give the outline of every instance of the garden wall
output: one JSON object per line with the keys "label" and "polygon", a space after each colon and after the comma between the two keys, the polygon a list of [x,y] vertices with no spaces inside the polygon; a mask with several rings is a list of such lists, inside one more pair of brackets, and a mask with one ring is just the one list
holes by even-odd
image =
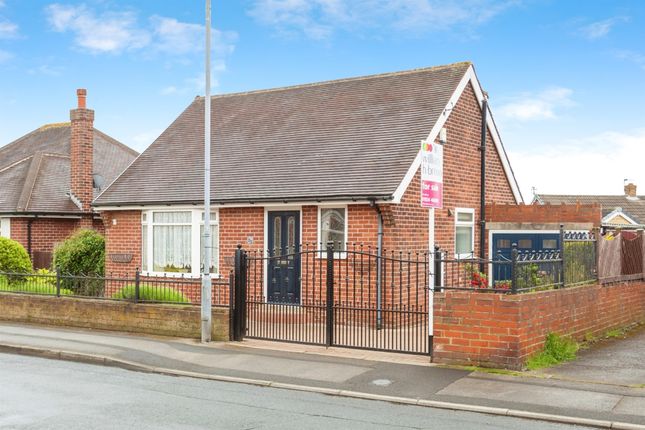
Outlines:
{"label": "garden wall", "polygon": [[577,340],[582,340],[587,334],[600,335],[611,329],[645,320],[645,282],[639,281],[608,285],[591,285],[514,295],[459,291],[447,291],[435,295],[435,316],[434,321],[435,333],[433,361],[440,363],[475,365],[516,369],[522,368],[528,357],[540,350],[549,332],[572,336]]}
{"label": "garden wall", "polygon": [[[61,297],[0,293],[0,320],[60,326],[65,326],[146,334],[192,338],[201,338],[201,323],[200,308],[191,306],[153,304],[137,304],[129,302]],[[214,307],[212,311],[212,326],[213,340],[229,341],[229,309],[225,307]]]}

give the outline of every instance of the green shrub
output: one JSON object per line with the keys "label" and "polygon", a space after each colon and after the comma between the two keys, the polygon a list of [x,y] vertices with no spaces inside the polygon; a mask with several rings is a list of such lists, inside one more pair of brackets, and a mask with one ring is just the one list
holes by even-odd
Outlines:
{"label": "green shrub", "polygon": [[76,295],[98,297],[103,296],[104,284],[103,279],[92,279],[104,276],[105,258],[105,240],[100,234],[93,230],[84,229],[76,232],[67,239],[55,247],[53,258],[53,266],[59,270],[62,276],[61,281],[62,288],[72,290]]}
{"label": "green shrub", "polygon": [[[0,276],[0,291],[9,292],[14,292],[49,295],[57,295],[55,280],[52,282],[47,278],[32,276],[28,276],[9,282],[6,276]],[[73,291],[61,287],[60,295],[74,295]]]}
{"label": "green shrub", "polygon": [[[179,291],[173,288],[167,287],[155,287],[143,284],[139,288],[139,300],[143,301],[158,302],[183,303],[190,303],[189,299]],[[134,300],[135,296],[135,285],[127,285],[111,296],[114,299],[121,299]]]}
{"label": "green shrub", "polygon": [[569,337],[563,337],[553,333],[548,333],[543,350],[529,358],[527,362],[527,369],[532,370],[552,366],[559,363],[574,360],[576,356],[579,346],[576,341]]}
{"label": "green shrub", "polygon": [[93,230],[82,229],[76,232],[64,241],[56,246],[53,255],[53,266],[59,270],[64,274],[73,275],[103,276],[105,264],[105,240],[100,234]]}
{"label": "green shrub", "polygon": [[[29,255],[21,244],[8,238],[0,237],[0,272],[15,273],[28,273],[32,271],[32,264]],[[10,278],[7,282],[11,282],[15,279]]]}

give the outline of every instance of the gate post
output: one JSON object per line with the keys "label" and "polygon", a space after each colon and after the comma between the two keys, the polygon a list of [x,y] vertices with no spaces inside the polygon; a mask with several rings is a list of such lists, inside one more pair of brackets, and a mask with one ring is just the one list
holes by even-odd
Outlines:
{"label": "gate post", "polygon": [[566,273],[565,250],[565,237],[564,224],[560,224],[559,236],[560,244],[561,256],[560,268],[561,272],[560,285],[563,289],[566,285]]}
{"label": "gate post", "polygon": [[517,294],[518,286],[518,276],[517,269],[518,253],[517,244],[513,242],[511,253],[511,263],[510,267],[511,271],[511,290],[512,294]]}
{"label": "gate post", "polygon": [[326,244],[326,257],[327,261],[326,280],[326,344],[328,347],[333,345],[334,329],[334,311],[333,307],[334,297],[334,259],[333,242],[331,241]]}
{"label": "gate post", "polygon": [[235,255],[234,282],[235,293],[234,298],[234,327],[233,340],[238,341],[242,341],[246,330],[246,290],[247,260],[246,254],[241,245],[238,245]]}

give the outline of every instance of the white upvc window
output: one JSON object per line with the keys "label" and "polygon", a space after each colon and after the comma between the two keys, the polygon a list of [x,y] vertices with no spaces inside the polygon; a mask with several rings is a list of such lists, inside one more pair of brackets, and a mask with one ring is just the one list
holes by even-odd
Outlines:
{"label": "white upvc window", "polygon": [[471,208],[455,208],[455,256],[458,258],[471,258],[474,254],[475,219],[475,211]]}
{"label": "white upvc window", "polygon": [[11,237],[10,230],[10,218],[0,218],[0,237],[4,237],[9,238]]}
{"label": "white upvc window", "polygon": [[[203,211],[192,209],[165,209],[161,210],[150,210],[142,212],[142,271],[152,275],[197,276],[201,273],[203,256],[201,249],[203,241]],[[211,212],[212,247],[211,273],[217,275],[219,270],[218,211]]]}
{"label": "white upvc window", "polygon": [[322,244],[324,250],[329,242],[333,242],[335,251],[339,251],[339,256],[343,256],[346,246],[348,235],[348,209],[346,205],[343,206],[320,206],[318,209],[318,242]]}

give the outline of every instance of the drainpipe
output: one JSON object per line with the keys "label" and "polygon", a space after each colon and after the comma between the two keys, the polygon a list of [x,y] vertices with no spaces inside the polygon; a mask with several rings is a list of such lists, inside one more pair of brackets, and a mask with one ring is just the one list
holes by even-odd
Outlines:
{"label": "drainpipe", "polygon": [[378,224],[377,237],[377,277],[376,281],[377,295],[377,330],[381,330],[382,326],[382,272],[382,256],[383,234],[383,216],[379,206],[373,199],[369,204],[374,207],[377,213]]}
{"label": "drainpipe", "polygon": [[[488,109],[487,94],[484,92],[484,99],[482,105],[481,143],[480,147],[481,155],[480,184],[480,257],[482,260],[486,258],[485,245],[485,233],[486,223],[485,219],[486,215],[485,203],[486,191],[486,148],[487,126],[487,117]],[[485,272],[485,265],[482,261],[480,264],[480,271]]]}
{"label": "drainpipe", "polygon": [[27,250],[30,258],[33,262],[32,247],[32,225],[35,219],[31,217],[28,221],[27,226]]}

